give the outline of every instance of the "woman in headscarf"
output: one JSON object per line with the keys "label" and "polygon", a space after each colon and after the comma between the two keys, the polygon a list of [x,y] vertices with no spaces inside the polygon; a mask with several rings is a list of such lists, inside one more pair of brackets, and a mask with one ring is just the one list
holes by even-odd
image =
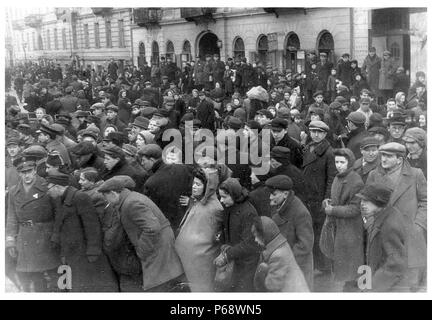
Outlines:
{"label": "woman in headscarf", "polygon": [[343,291],[350,292],[357,290],[358,268],[364,264],[364,254],[363,225],[359,206],[360,200],[356,195],[364,186],[362,179],[353,169],[355,158],[353,152],[346,148],[334,150],[335,160],[335,165],[338,172],[333,182],[331,192],[331,199],[324,199],[323,204],[326,216],[326,219],[321,236],[320,246],[323,253],[332,260],[332,270],[335,280],[343,285]]}
{"label": "woman in headscarf", "polygon": [[194,171],[194,178],[191,198],[183,196],[180,199],[180,203],[184,206],[188,206],[188,209],[180,225],[180,231],[175,243],[175,247],[180,258],[192,292],[210,292],[214,291],[214,281],[216,268],[213,262],[220,251],[220,245],[216,240],[223,218],[223,208],[216,196],[217,182],[217,170],[207,171],[207,174],[201,169]]}

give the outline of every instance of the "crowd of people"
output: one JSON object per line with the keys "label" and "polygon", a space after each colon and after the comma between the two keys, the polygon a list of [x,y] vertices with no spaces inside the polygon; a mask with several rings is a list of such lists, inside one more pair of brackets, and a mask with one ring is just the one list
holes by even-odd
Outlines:
{"label": "crowd of people", "polygon": [[[387,50],[381,60],[372,47],[361,66],[347,54],[334,66],[325,53],[309,52],[304,72],[281,71],[259,61],[252,64],[242,57],[223,61],[216,54],[183,65],[182,70],[168,57],[149,65],[122,68],[112,59],[106,68],[81,67],[48,63],[28,62],[6,70],[6,271],[8,279],[21,291],[50,292],[66,291],[81,292],[268,292],[313,292],[315,279],[328,276],[339,291],[413,292],[426,290],[427,127],[426,75],[419,70],[413,83]],[[57,285],[60,265],[70,265],[73,285],[65,289]],[[366,265],[371,269],[371,288],[359,287],[359,267]],[[203,132],[212,133],[216,138],[202,150],[203,139],[188,140],[188,136],[200,137]],[[174,131],[179,133],[182,143],[178,146],[166,133]],[[260,163],[251,161],[253,152],[259,152]],[[234,160],[219,156],[234,153]],[[188,152],[193,153],[193,163],[188,162]],[[261,172],[267,163],[269,170]],[[245,154],[247,161],[239,161]]]}

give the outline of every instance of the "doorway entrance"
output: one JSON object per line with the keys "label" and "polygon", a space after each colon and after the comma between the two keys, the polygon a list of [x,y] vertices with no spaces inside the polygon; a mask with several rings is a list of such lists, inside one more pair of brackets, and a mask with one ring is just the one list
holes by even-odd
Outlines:
{"label": "doorway entrance", "polygon": [[210,32],[208,32],[201,36],[201,37],[198,41],[198,56],[199,56],[201,60],[205,60],[205,56],[208,54],[214,55],[215,54],[220,54],[220,49],[218,46],[217,41],[218,43],[218,38],[214,33]]}
{"label": "doorway entrance", "polygon": [[318,38],[318,52],[322,54],[322,52],[327,54],[328,60],[330,62],[335,62],[334,59],[334,41],[333,37],[331,33],[327,31],[323,31]]}

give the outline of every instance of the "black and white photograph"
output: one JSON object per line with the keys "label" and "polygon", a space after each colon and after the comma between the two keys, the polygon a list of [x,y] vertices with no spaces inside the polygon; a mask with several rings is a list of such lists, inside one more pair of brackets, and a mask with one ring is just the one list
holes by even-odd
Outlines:
{"label": "black and white photograph", "polygon": [[319,293],[367,299],[372,293],[427,294],[427,146],[428,10],[426,2],[420,7],[396,1],[383,6],[357,7],[358,2],[346,2],[333,7],[307,6],[309,2],[283,3],[264,8],[265,2],[253,2],[254,7],[227,6],[203,7],[204,1],[189,7],[144,7],[163,3],[140,2],[141,7],[88,6],[75,7],[83,2],[69,1],[70,7],[56,2],[17,6],[12,3],[3,4],[4,74],[4,176],[4,293],[9,300],[23,293],[50,293],[68,299],[68,293],[132,293],[140,300],[159,293],[182,297],[196,293],[229,299],[231,294],[299,293],[306,299]]}

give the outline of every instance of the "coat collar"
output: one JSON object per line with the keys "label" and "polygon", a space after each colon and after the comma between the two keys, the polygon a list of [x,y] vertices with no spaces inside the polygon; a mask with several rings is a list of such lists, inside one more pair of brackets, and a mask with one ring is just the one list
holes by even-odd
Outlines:
{"label": "coat collar", "polygon": [[269,261],[268,260],[273,253],[275,251],[284,244],[287,243],[287,240],[279,233],[271,242],[266,245],[266,249],[262,252],[262,255],[265,261]]}
{"label": "coat collar", "polygon": [[64,195],[63,196],[63,204],[69,206],[75,205],[74,204],[74,199],[75,195],[78,190],[75,188],[71,186],[69,186],[66,190]]}
{"label": "coat collar", "polygon": [[[289,211],[291,210],[289,210],[294,199],[294,195],[295,196],[293,192],[291,192],[291,193],[287,198],[279,210],[277,210],[277,212],[281,218],[282,220],[286,220],[285,217],[282,217],[282,215],[278,213],[290,212]],[[287,215],[283,215],[285,216]]]}
{"label": "coat collar", "polygon": [[[330,144],[327,139],[324,139],[323,141],[318,144],[315,148],[313,152],[306,152],[304,156],[304,158],[303,167],[304,167],[315,161],[317,158],[322,156],[327,150],[330,146]],[[306,150],[310,150],[310,146],[314,143],[310,143],[306,146]]]}
{"label": "coat collar", "polygon": [[120,212],[122,206],[127,198],[128,198],[131,193],[132,192],[128,189],[126,188],[120,193],[120,197],[119,204],[117,206]]}

